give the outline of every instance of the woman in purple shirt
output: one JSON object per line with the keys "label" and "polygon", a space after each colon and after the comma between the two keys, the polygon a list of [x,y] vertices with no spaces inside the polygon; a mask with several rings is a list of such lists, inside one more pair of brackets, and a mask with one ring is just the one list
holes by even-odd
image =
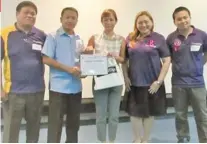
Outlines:
{"label": "woman in purple shirt", "polygon": [[[123,65],[123,69],[126,87],[126,89],[129,93],[127,101],[127,111],[130,116],[133,128],[134,136],[135,137],[134,142],[138,143],[143,142],[143,143],[148,142],[149,137],[152,126],[154,120],[154,116],[158,116],[162,115],[166,113],[166,96],[165,89],[163,81],[168,71],[171,59],[170,58],[170,54],[166,44],[165,38],[160,34],[153,31],[154,25],[152,16],[146,11],[141,11],[143,12],[138,13],[136,17],[134,27],[134,32],[130,33],[126,40],[126,61]],[[143,137],[140,135],[143,129],[144,131]]]}

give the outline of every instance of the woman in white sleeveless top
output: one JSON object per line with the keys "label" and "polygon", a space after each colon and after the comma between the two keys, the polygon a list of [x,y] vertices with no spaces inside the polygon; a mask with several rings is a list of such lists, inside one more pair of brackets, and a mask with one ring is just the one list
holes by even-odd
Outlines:
{"label": "woman in white sleeveless top", "polygon": [[[93,92],[96,108],[96,119],[97,133],[98,139],[102,142],[106,142],[106,138],[107,120],[108,118],[108,136],[109,142],[114,142],[116,137],[117,127],[117,126],[119,122],[119,112],[121,97],[123,86],[121,85],[103,89],[99,90],[94,90],[95,80],[93,80]],[[95,50],[95,53],[100,53],[109,55],[108,56],[109,74],[113,67],[114,67],[120,63],[124,62],[125,50],[125,41],[123,37],[118,35],[114,33],[114,28],[117,22],[117,17],[115,11],[111,9],[107,9],[102,13],[101,17],[101,21],[104,28],[104,30],[102,34],[96,34],[91,37],[88,43],[88,47],[85,51],[91,51]],[[113,81],[110,82],[113,83]],[[118,69],[120,68],[119,66]]]}

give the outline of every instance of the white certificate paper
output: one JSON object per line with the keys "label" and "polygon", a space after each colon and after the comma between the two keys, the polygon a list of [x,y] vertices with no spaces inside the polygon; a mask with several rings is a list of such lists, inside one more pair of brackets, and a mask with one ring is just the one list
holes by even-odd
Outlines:
{"label": "white certificate paper", "polygon": [[82,54],[84,55],[81,55],[80,59],[80,63],[81,75],[85,76],[100,75],[104,75],[108,74],[108,60],[107,56],[100,55],[96,54],[91,55],[87,54]]}

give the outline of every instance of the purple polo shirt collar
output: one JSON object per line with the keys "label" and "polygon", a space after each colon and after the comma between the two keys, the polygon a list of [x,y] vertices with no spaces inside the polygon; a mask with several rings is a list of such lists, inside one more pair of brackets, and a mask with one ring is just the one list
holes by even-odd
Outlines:
{"label": "purple polo shirt collar", "polygon": [[[31,30],[28,34],[35,34],[36,32],[35,27],[34,29],[34,25]],[[17,23],[14,24],[14,25],[17,31],[19,31],[25,33],[25,32],[18,28]]]}
{"label": "purple polo shirt collar", "polygon": [[[195,26],[191,25],[191,26],[193,29],[192,33],[188,34],[191,35],[196,35],[196,30]],[[179,31],[177,27],[175,35],[176,34],[178,36],[183,36]]]}

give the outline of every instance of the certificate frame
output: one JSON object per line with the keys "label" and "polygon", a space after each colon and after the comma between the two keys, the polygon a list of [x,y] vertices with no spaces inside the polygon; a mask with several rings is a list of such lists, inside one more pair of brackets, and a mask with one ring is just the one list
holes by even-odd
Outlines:
{"label": "certificate frame", "polygon": [[108,73],[108,57],[103,55],[97,54],[81,54],[80,59],[80,63],[81,75],[84,76],[90,76],[107,75]]}

